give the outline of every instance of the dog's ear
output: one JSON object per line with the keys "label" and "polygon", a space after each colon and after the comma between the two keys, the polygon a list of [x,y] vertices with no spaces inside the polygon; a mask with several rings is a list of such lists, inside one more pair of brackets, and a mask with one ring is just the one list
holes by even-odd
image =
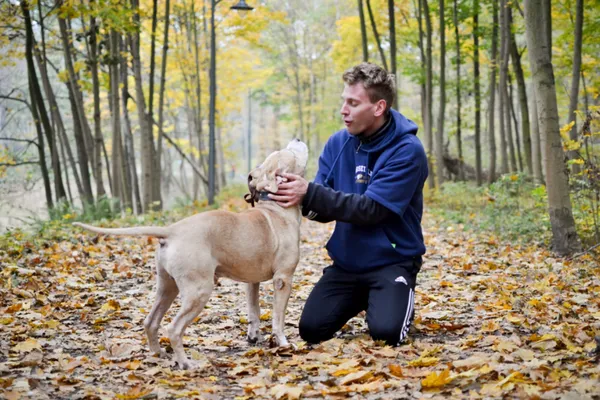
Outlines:
{"label": "dog's ear", "polygon": [[248,175],[247,180],[247,184],[249,193],[245,194],[244,197],[245,201],[250,204],[254,207],[254,203],[258,201],[259,194],[257,188],[257,179],[260,172],[260,166],[252,170]]}

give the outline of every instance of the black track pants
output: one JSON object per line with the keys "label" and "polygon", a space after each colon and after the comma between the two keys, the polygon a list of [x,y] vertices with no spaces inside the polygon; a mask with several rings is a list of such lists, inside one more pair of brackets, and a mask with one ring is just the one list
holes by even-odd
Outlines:
{"label": "black track pants", "polygon": [[396,346],[405,339],[414,315],[414,303],[416,275],[408,271],[418,271],[421,262],[408,265],[394,265],[362,273],[350,273],[335,264],[325,269],[323,275],[311,292],[303,310],[299,325],[300,336],[308,343],[317,343],[330,339],[351,318],[355,316],[361,311],[366,310],[366,318],[370,333],[374,340],[384,340],[388,345]]}

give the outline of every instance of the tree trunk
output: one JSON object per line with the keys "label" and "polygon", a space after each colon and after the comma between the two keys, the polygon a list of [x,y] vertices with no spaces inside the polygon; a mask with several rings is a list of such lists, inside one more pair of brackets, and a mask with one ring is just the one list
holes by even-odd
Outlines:
{"label": "tree trunk", "polygon": [[[568,117],[568,122],[573,124],[569,134],[571,140],[578,140],[577,123],[577,117],[576,113],[578,101],[582,53],[582,39],[583,17],[583,0],[576,0],[576,16],[574,34],[573,65],[572,64],[571,82],[570,99]],[[575,159],[579,157],[574,150],[568,153],[569,159]],[[573,164],[573,172],[578,173],[580,169],[577,164]]]}
{"label": "tree trunk", "polygon": [[544,184],[543,170],[542,165],[541,142],[541,137],[539,127],[539,123],[535,90],[532,90],[531,95],[531,105],[530,109],[531,115],[531,132],[532,154],[531,156],[532,160],[533,180],[538,184]]}
{"label": "tree trunk", "polygon": [[360,20],[361,36],[362,47],[363,55],[363,62],[367,62],[369,58],[368,53],[368,46],[366,26],[364,12],[363,4],[363,0],[358,0],[358,7]]}
{"label": "tree trunk", "polygon": [[512,115],[511,111],[512,107],[511,101],[512,99],[510,89],[511,84],[510,80],[510,76],[507,72],[507,79],[505,90],[505,110],[504,114],[505,116],[506,138],[508,145],[509,156],[510,162],[510,171],[513,173],[517,172],[518,170],[516,158],[516,154],[512,131]]}
{"label": "tree trunk", "polygon": [[420,81],[421,107],[421,116],[423,124],[423,127],[426,133],[426,146],[428,149],[427,127],[426,129],[427,117],[427,107],[426,76],[426,58],[424,46],[423,17],[423,11],[422,0],[416,0],[416,7],[418,14],[417,18],[418,22],[419,36],[419,42],[418,42],[420,54],[421,72]]}
{"label": "tree trunk", "polygon": [[[86,196],[83,188],[75,160],[72,151],[71,147],[66,136],[64,124],[56,99],[54,92],[51,85],[45,64],[45,60],[34,41],[34,53],[41,77],[45,95],[49,102],[53,123],[56,127],[56,134],[61,144],[61,149],[66,151],[66,157],[63,155],[64,162],[68,159],[71,166],[82,205],[86,207],[88,203],[93,202],[92,198],[86,200]],[[68,181],[68,172],[65,172],[65,176]],[[42,41],[42,49],[46,45]],[[68,182],[67,189],[69,189]]]}
{"label": "tree trunk", "polygon": [[[95,178],[96,180],[96,191],[98,198],[106,194],[103,181],[103,173],[101,151],[103,143],[103,139],[101,127],[102,122],[100,112],[100,87],[98,71],[98,55],[96,30],[98,29],[96,23],[96,18],[92,15],[90,18],[90,48],[89,61],[92,79],[94,119],[94,152],[93,161],[95,165],[93,168],[96,172]],[[118,197],[115,193],[116,188],[111,188],[113,196]],[[94,0],[90,0],[91,7]]]}
{"label": "tree trunk", "polygon": [[396,85],[396,92],[395,101],[392,105],[395,109],[399,110],[399,78],[397,74],[397,64],[396,55],[397,51],[396,46],[396,40],[395,17],[395,11],[394,0],[388,0],[388,9],[390,24],[389,28],[390,32],[390,51],[391,71],[394,76],[395,81]]}
{"label": "tree trunk", "polygon": [[517,159],[518,163],[518,167],[520,172],[524,172],[524,168],[523,164],[521,146],[520,141],[520,137],[517,118],[514,106],[513,95],[513,90],[512,81],[509,81],[509,93],[508,97],[509,101],[508,103],[510,106],[510,114],[512,118],[514,125],[515,132],[516,152]]}
{"label": "tree trunk", "polygon": [[386,59],[385,54],[381,45],[381,41],[379,36],[374,18],[370,2],[370,0],[366,0],[367,8],[372,28],[376,41],[379,51],[383,67],[386,71],[389,71]]}
{"label": "tree trunk", "polygon": [[[195,90],[195,105],[196,109],[193,113],[193,118],[198,144],[199,154],[198,161],[203,170],[205,175],[208,175],[207,164],[204,156],[206,147],[203,131],[203,111],[201,98],[202,88],[200,53],[201,44],[199,42],[198,38],[200,33],[197,27],[197,18],[194,17],[193,22],[193,39],[195,62],[195,73],[193,81],[196,81]],[[198,175],[194,175],[194,189],[199,184]],[[188,48],[190,48],[192,42],[188,37]],[[204,187],[204,191],[208,192],[208,187]],[[193,9],[193,2],[192,4],[192,11]],[[195,12],[191,15],[194,16]]]}
{"label": "tree trunk", "polygon": [[500,0],[500,69],[498,89],[499,95],[499,119],[500,149],[501,173],[505,174],[509,172],[508,156],[507,152],[508,150],[507,129],[506,125],[507,117],[507,106],[506,92],[508,68],[508,29],[506,18],[506,12],[507,0]]}
{"label": "tree trunk", "polygon": [[[154,179],[153,175],[154,169],[153,165],[154,159],[154,145],[151,125],[146,112],[145,100],[142,83],[142,76],[140,54],[140,37],[139,30],[131,35],[131,51],[133,59],[133,67],[135,84],[136,102],[138,113],[138,122],[140,126],[140,134],[142,166],[142,201],[143,213],[153,209],[157,206],[154,202],[154,192],[153,187]],[[140,27],[138,0],[132,0],[132,7],[134,10],[134,22]]]}
{"label": "tree trunk", "polygon": [[453,5],[453,18],[455,38],[456,60],[456,104],[457,102],[456,121],[457,126],[456,133],[457,149],[459,161],[459,179],[464,181],[463,159],[461,129],[461,83],[460,68],[461,64],[460,39],[458,25],[458,7],[457,0],[454,0]]}
{"label": "tree trunk", "polygon": [[526,33],[534,88],[536,95],[539,117],[540,131],[545,133],[547,184],[549,213],[553,236],[552,243],[553,250],[562,255],[570,254],[581,249],[572,213],[567,171],[564,161],[564,154],[561,141],[559,123],[553,67],[549,55],[549,49],[550,43],[545,35],[539,35],[543,30],[550,13],[540,13],[539,11],[546,0],[525,0],[525,11]]}
{"label": "tree trunk", "polygon": [[431,18],[428,4],[428,0],[419,0],[422,2],[425,19],[427,41],[426,52],[426,111],[425,116],[426,121],[425,125],[427,144],[429,174],[428,180],[430,189],[435,188],[435,178],[436,172],[432,160],[434,154],[433,149],[434,144],[433,135],[433,78],[432,55],[432,33]]}
{"label": "tree trunk", "polygon": [[21,1],[21,7],[25,21],[26,33],[26,61],[30,86],[31,104],[41,122],[48,144],[50,152],[52,169],[54,174],[54,186],[56,199],[59,201],[66,199],[66,193],[62,179],[62,175],[59,155],[56,143],[56,138],[47,113],[43,97],[36,73],[33,53],[34,37],[28,1]]}
{"label": "tree trunk", "polygon": [[34,91],[32,87],[33,85],[32,81],[33,79],[30,74],[28,74],[29,84],[29,90],[31,101],[30,110],[31,108],[32,115],[36,129],[38,141],[38,149],[39,163],[42,175],[46,200],[47,209],[51,210],[54,206],[50,181],[49,172],[46,165],[44,143],[44,138],[41,125],[39,121],[39,118]]}
{"label": "tree trunk", "polygon": [[[128,84],[128,66],[126,57],[121,57],[120,73],[121,75],[121,98],[125,132],[125,147],[126,169],[128,171],[129,183],[129,189],[127,192],[128,198],[133,197],[132,202],[135,214],[142,214],[142,207],[140,191],[136,164],[134,143],[128,109],[127,106],[129,97]],[[124,41],[120,40],[121,53],[126,52],[129,46],[125,45]]]}
{"label": "tree trunk", "polygon": [[161,166],[162,158],[163,145],[162,147],[163,134],[162,136],[164,121],[164,99],[166,76],[167,57],[169,45],[170,8],[170,0],[166,0],[165,3],[164,32],[162,53],[161,70],[159,94],[158,122],[159,126],[159,132],[157,146],[157,164]]}
{"label": "tree trunk", "polygon": [[490,156],[490,162],[488,180],[489,183],[493,183],[496,178],[496,151],[495,128],[495,107],[496,85],[496,71],[498,63],[497,45],[498,37],[498,0],[492,0],[492,16],[493,20],[492,24],[492,36],[490,66],[489,90],[488,117],[488,136]]}
{"label": "tree trunk", "polygon": [[111,107],[112,152],[112,195],[119,200],[119,206],[122,210],[132,206],[127,201],[128,199],[125,178],[127,175],[124,165],[124,152],[122,142],[120,114],[119,87],[120,78],[119,74],[120,56],[119,35],[115,30],[111,30],[109,34],[110,54],[110,62],[109,66],[110,80],[110,91],[109,96]]}
{"label": "tree trunk", "polygon": [[[523,150],[527,172],[532,175],[533,171],[532,162],[532,150],[530,126],[529,114],[526,87],[521,61],[521,55],[518,50],[514,34],[511,29],[510,38],[510,55],[515,76],[517,83],[519,102],[519,106],[521,117],[521,129],[523,141]],[[512,11],[510,7],[507,10],[509,14],[509,20],[512,25]]]}
{"label": "tree trunk", "polygon": [[474,53],[474,85],[475,107],[475,145],[476,167],[476,182],[478,186],[481,186],[483,180],[482,173],[482,161],[481,157],[482,153],[481,148],[481,99],[480,76],[479,40],[479,0],[474,0],[473,7],[473,39],[474,45],[473,49]]}
{"label": "tree trunk", "polygon": [[[47,206],[48,210],[52,209],[54,206],[48,169],[46,165],[44,143],[44,139],[40,122],[40,115],[38,107],[43,104],[35,70],[35,66],[33,60],[33,32],[30,14],[30,6],[27,0],[22,0],[20,4],[22,12],[24,17],[26,29],[26,58],[28,77],[28,83],[30,98],[30,109],[32,113],[33,121],[36,128],[38,139],[38,148],[39,162],[43,180]],[[49,144],[49,145],[52,150],[52,144]],[[62,179],[59,173],[58,178]],[[55,170],[55,175],[59,172]]]}
{"label": "tree trunk", "polygon": [[[65,63],[68,75],[68,79],[69,97],[73,114],[74,122],[74,129],[78,146],[78,155],[84,189],[85,193],[91,193],[88,197],[93,199],[91,188],[87,188],[89,177],[88,161],[92,166],[92,172],[96,178],[98,174],[95,170],[96,165],[93,160],[94,150],[92,141],[88,139],[92,137],[90,129],[83,107],[83,98],[73,66],[72,53],[72,48],[69,37],[66,20],[59,16],[58,20],[63,48]],[[79,146],[84,146],[81,150]],[[88,157],[92,157],[91,161]]]}
{"label": "tree trunk", "polygon": [[446,92],[445,81],[446,77],[445,66],[445,59],[446,55],[445,44],[445,0],[439,0],[439,14],[440,54],[440,81],[439,85],[440,89],[440,93],[436,134],[436,144],[435,148],[436,158],[437,180],[438,187],[441,189],[444,182],[444,164],[443,160],[444,150],[444,130],[445,114]]}
{"label": "tree trunk", "polygon": [[[153,138],[154,114],[153,115],[154,105],[154,87],[155,65],[155,56],[157,17],[158,5],[157,0],[153,0],[151,43],[150,65],[149,82],[148,107],[147,114],[149,128],[151,137]],[[151,167],[152,169],[151,177],[152,183],[152,202],[154,210],[160,210],[162,207],[161,190],[161,167],[158,161],[157,151],[156,151],[153,140],[152,143],[151,149],[152,159]]]}

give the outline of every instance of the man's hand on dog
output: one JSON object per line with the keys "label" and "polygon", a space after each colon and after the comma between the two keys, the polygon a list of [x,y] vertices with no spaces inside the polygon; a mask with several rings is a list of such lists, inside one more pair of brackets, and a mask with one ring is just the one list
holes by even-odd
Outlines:
{"label": "man's hand on dog", "polygon": [[278,186],[278,191],[274,194],[269,194],[269,198],[277,202],[281,207],[288,208],[301,204],[303,198],[306,194],[308,189],[308,181],[298,175],[287,173],[283,173],[278,175],[285,179]]}

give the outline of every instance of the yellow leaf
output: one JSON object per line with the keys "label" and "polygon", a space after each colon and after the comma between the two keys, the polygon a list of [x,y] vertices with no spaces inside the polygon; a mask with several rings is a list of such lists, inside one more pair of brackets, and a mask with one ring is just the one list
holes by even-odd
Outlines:
{"label": "yellow leaf", "polygon": [[249,321],[248,320],[246,317],[240,317],[239,320],[240,323],[243,324],[248,324]]}
{"label": "yellow leaf", "polygon": [[500,328],[497,322],[492,320],[488,320],[490,321],[486,321],[482,326],[482,327],[481,331],[486,332],[493,332]]}
{"label": "yellow leaf", "polygon": [[521,348],[511,354],[520,358],[524,361],[529,361],[535,358],[535,354],[533,351]]}
{"label": "yellow leaf", "polygon": [[142,361],[140,360],[133,360],[126,364],[125,367],[130,370],[137,370],[140,366],[142,363]]}
{"label": "yellow leaf", "polygon": [[427,367],[435,365],[439,362],[439,358],[435,357],[421,357],[417,359],[409,362],[408,364],[409,366],[420,367]]}
{"label": "yellow leaf", "polygon": [[267,311],[267,312],[260,316],[260,320],[263,321],[267,321],[271,319],[271,311]]}
{"label": "yellow leaf", "polygon": [[299,399],[303,391],[303,387],[294,386],[283,384],[279,384],[273,387],[272,386],[270,393],[277,399],[283,399],[294,400]]}
{"label": "yellow leaf", "polygon": [[387,367],[389,367],[390,372],[392,375],[400,378],[403,377],[402,369],[399,365],[391,364]]}
{"label": "yellow leaf", "polygon": [[49,320],[44,323],[47,328],[53,329],[57,328],[60,324],[60,322],[56,320]]}
{"label": "yellow leaf", "polygon": [[11,314],[15,313],[19,311],[23,308],[23,304],[22,303],[18,303],[8,307],[5,311],[7,313]]}
{"label": "yellow leaf", "polygon": [[118,399],[130,400],[142,398],[152,392],[152,388],[149,388],[142,385],[138,385],[131,388],[124,394],[115,394]]}
{"label": "yellow leaf", "polygon": [[180,389],[185,387],[186,386],[186,382],[167,380],[169,379],[160,379],[157,381],[161,384],[166,385],[173,388],[178,388]]}
{"label": "yellow leaf", "polygon": [[510,180],[513,181],[517,181],[518,179],[518,175],[514,175],[514,174],[510,176]]}
{"label": "yellow leaf", "polygon": [[18,344],[14,347],[13,346],[13,351],[18,352],[29,352],[35,349],[40,350],[41,352],[42,349],[41,344],[34,339],[34,338],[30,338],[25,341]]}
{"label": "yellow leaf", "polygon": [[507,316],[507,320],[512,323],[517,325],[521,325],[523,321],[522,318],[519,317],[512,314],[508,314]]}
{"label": "yellow leaf", "polygon": [[584,346],[585,351],[590,352],[596,351],[597,347],[597,345],[595,341],[593,341],[586,343]]}
{"label": "yellow leaf", "polygon": [[567,134],[572,128],[575,123],[575,121],[571,121],[570,123],[566,124],[562,127],[560,129],[560,134],[563,136]]}
{"label": "yellow leaf", "polygon": [[354,383],[363,383],[370,379],[373,375],[372,371],[361,371],[347,375],[344,379],[341,380],[341,385],[348,385]]}
{"label": "yellow leaf", "polygon": [[332,375],[337,377],[344,376],[349,375],[347,374],[353,373],[357,371],[356,369],[340,369],[333,372]]}
{"label": "yellow leaf", "polygon": [[439,388],[451,382],[453,380],[450,376],[450,370],[446,369],[440,373],[433,372],[421,381],[421,386],[425,389]]}
{"label": "yellow leaf", "polygon": [[580,142],[577,140],[573,140],[566,138],[568,139],[564,139],[563,148],[564,150],[568,151],[572,151],[579,150],[581,147],[581,142]]}
{"label": "yellow leaf", "polygon": [[120,310],[120,305],[117,300],[111,299],[100,308],[100,312],[101,311],[105,313],[112,312]]}
{"label": "yellow leaf", "polygon": [[14,318],[10,317],[6,317],[4,318],[0,318],[0,324],[3,325],[7,325],[11,324],[14,320]]}

